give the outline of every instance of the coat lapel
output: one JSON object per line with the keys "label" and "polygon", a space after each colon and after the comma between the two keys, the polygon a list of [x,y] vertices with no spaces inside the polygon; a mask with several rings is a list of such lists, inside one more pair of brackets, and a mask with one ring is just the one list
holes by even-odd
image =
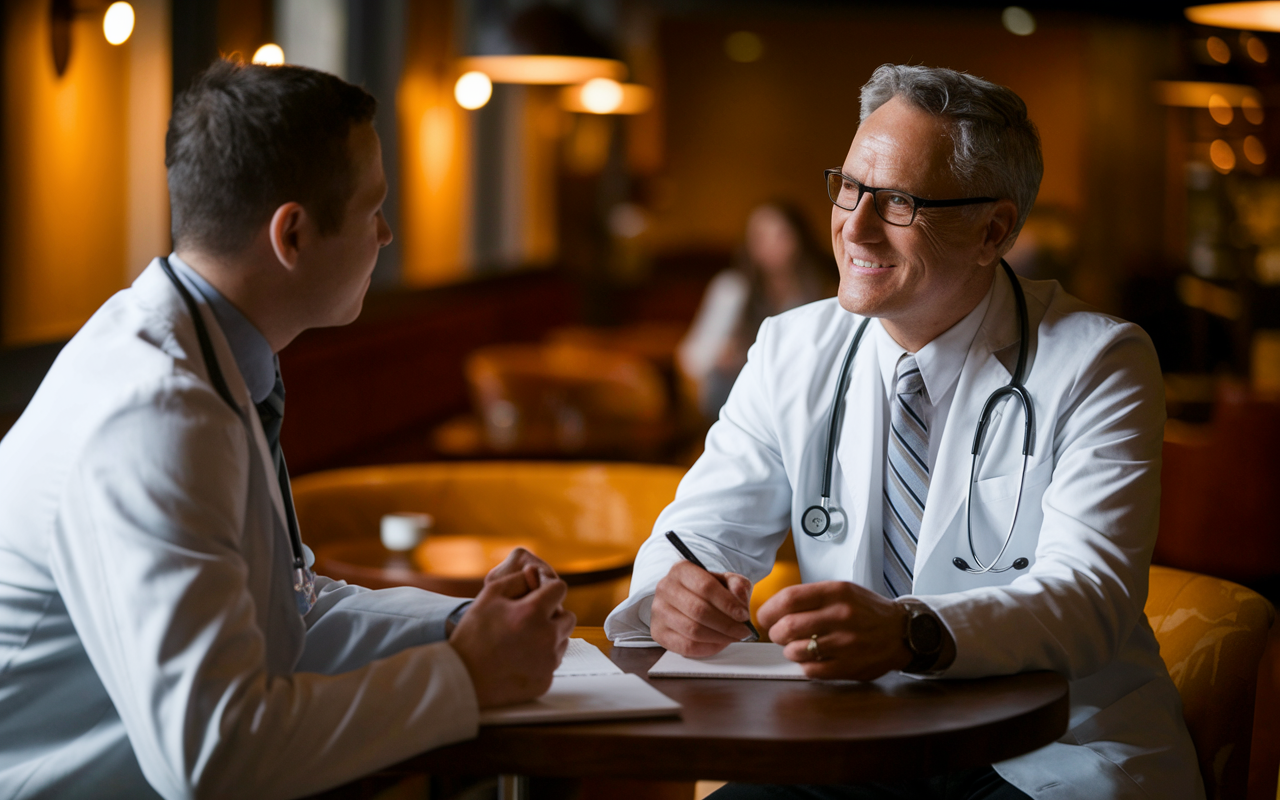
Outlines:
{"label": "coat lapel", "polygon": [[[917,549],[915,574],[919,576],[942,536],[968,496],[973,440],[982,409],[991,393],[1007,384],[1012,376],[1011,368],[1016,362],[1019,339],[1017,309],[1010,283],[1001,269],[997,275],[992,299],[982,324],[967,353],[947,419],[929,488]],[[992,415],[992,426],[998,424],[998,412]],[[994,431],[989,430],[986,438],[990,440]]]}
{"label": "coat lapel", "polygon": [[874,320],[860,344],[849,387],[844,399],[844,416],[837,447],[838,476],[833,476],[833,500],[847,517],[847,541],[841,551],[851,559],[852,574],[841,577],[866,586],[875,586],[879,578],[880,531],[882,510],[879,494],[872,491],[881,487],[884,456],[887,404],[874,336],[879,332],[872,329],[880,323]]}
{"label": "coat lapel", "polygon": [[[229,345],[211,309],[196,295],[196,300],[228,388],[239,407],[239,411],[266,475],[273,478],[276,473],[274,463],[257,412]],[[187,316],[186,305],[156,259],[136,280],[133,288],[140,292],[145,302],[166,309],[168,318],[181,319]],[[266,483],[279,524],[288,531],[287,519],[278,481],[268,479]],[[197,359],[200,353],[193,324],[190,330],[192,341],[187,343],[187,352]],[[208,366],[202,364],[207,379]]]}

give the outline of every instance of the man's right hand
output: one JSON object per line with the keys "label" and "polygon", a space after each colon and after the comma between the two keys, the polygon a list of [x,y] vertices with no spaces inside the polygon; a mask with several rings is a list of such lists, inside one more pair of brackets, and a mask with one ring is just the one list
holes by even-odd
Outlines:
{"label": "man's right hand", "polygon": [[561,608],[568,587],[562,579],[546,579],[538,574],[536,567],[529,565],[522,571],[504,576],[486,584],[450,636],[449,641],[466,665],[474,686],[480,709],[528,701],[545,693],[551,684],[554,671],[559,665],[576,621],[575,615]]}
{"label": "man's right hand", "polygon": [[750,619],[749,601],[752,585],[744,576],[733,573],[711,573],[684,560],[675,564],[657,585],[651,611],[650,630],[654,640],[667,649],[688,657],[704,657],[718,653],[731,643],[741,641],[751,635],[745,623]]}

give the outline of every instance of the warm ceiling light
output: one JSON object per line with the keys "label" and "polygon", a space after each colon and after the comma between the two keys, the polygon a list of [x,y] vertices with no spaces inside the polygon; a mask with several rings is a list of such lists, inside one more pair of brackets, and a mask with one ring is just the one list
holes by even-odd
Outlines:
{"label": "warm ceiling light", "polygon": [[561,90],[560,104],[565,110],[582,113],[609,114],[637,114],[644,113],[652,106],[653,94],[649,87],[628,83],[621,84],[607,79],[597,79],[580,86],[567,87]]}
{"label": "warm ceiling light", "polygon": [[762,57],[764,48],[763,41],[759,35],[750,31],[736,31],[725,38],[724,49],[728,58],[739,63],[751,63],[757,61]]}
{"label": "warm ceiling light", "polygon": [[1197,108],[1204,108],[1208,106],[1211,95],[1217,94],[1224,98],[1230,106],[1242,106],[1246,97],[1261,105],[1261,96],[1257,89],[1243,85],[1233,84],[1190,81],[1156,81],[1153,85],[1157,100],[1161,105]]}
{"label": "warm ceiling light", "polygon": [[1246,159],[1253,164],[1258,165],[1262,165],[1266,159],[1265,149],[1261,141],[1256,136],[1250,135],[1245,137],[1242,149]]}
{"label": "warm ceiling light", "polygon": [[1240,105],[1243,115],[1249,123],[1256,125],[1261,125],[1265,118],[1264,109],[1257,99],[1251,96],[1246,96],[1241,99]]}
{"label": "warm ceiling light", "polygon": [[283,50],[279,45],[272,43],[268,43],[263,45],[256,50],[252,58],[252,63],[267,66],[279,66],[285,64],[285,55]]}
{"label": "warm ceiling light", "polygon": [[1210,144],[1210,159],[1216,169],[1224,174],[1228,173],[1235,167],[1236,159],[1234,152],[1229,144],[1225,141],[1221,139],[1217,139]]}
{"label": "warm ceiling light", "polygon": [[466,109],[471,110],[479,109],[488,103],[492,95],[493,87],[492,81],[485,73],[477,71],[471,71],[460,76],[455,84],[454,93],[455,99],[459,105]]}
{"label": "warm ceiling light", "polygon": [[128,2],[114,2],[108,8],[103,17],[103,30],[106,40],[113,45],[120,45],[129,39],[136,23],[134,10]]}
{"label": "warm ceiling light", "polygon": [[1230,48],[1224,40],[1216,36],[1209,36],[1206,41],[1206,49],[1211,59],[1220,64],[1225,64],[1230,61],[1231,53]]}
{"label": "warm ceiling light", "polygon": [[1280,2],[1268,1],[1266,2],[1242,2],[1220,3],[1187,7],[1184,13],[1188,20],[1197,24],[1219,27],[1250,30],[1280,31]]}
{"label": "warm ceiling light", "polygon": [[1220,94],[1214,93],[1209,96],[1207,106],[1210,114],[1214,121],[1223,126],[1227,126],[1232,122],[1234,115],[1231,104]]}
{"label": "warm ceiling light", "polygon": [[1241,38],[1247,53],[1251,59],[1258,63],[1266,63],[1269,57],[1269,52],[1264,42],[1258,37],[1246,33],[1242,33]]}
{"label": "warm ceiling light", "polygon": [[1017,6],[1011,6],[1004,9],[1002,13],[1002,23],[1007,30],[1015,35],[1026,36],[1034,33],[1036,26],[1035,20],[1031,13],[1025,9]]}
{"label": "warm ceiling light", "polygon": [[477,56],[460,59],[459,66],[463,72],[477,71],[482,72],[494,83],[537,84],[561,85],[585,83],[595,78],[608,78],[618,81],[626,79],[627,69],[623,63],[614,59],[548,55],[507,55],[503,56]]}
{"label": "warm ceiling light", "polygon": [[582,87],[580,94],[583,106],[590,112],[600,114],[608,114],[614,112],[621,104],[623,97],[623,91],[619,82],[606,78],[597,78],[585,83]]}

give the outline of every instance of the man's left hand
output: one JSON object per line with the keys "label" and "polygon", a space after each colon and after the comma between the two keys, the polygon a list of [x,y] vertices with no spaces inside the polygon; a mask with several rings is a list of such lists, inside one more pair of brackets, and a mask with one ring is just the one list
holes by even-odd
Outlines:
{"label": "man's left hand", "polygon": [[[851,582],[825,581],[787,587],[768,600],[759,610],[757,617],[773,642],[784,645],[786,657],[801,664],[807,677],[820,679],[874,680],[889,671],[905,668],[913,658],[903,638],[906,609],[895,602]],[[818,636],[816,655],[810,645],[814,634]]]}
{"label": "man's left hand", "polygon": [[495,567],[486,575],[484,582],[486,586],[509,575],[522,572],[526,575],[526,579],[529,591],[536,589],[542,582],[554,580],[558,577],[554,569],[539,557],[522,547],[515,547],[502,563]]}

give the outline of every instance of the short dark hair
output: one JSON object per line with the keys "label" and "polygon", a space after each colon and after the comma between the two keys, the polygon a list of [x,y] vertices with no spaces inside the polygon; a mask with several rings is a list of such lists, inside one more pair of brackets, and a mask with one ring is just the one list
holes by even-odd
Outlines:
{"label": "short dark hair", "polygon": [[166,158],[174,245],[194,248],[217,256],[240,253],[281,204],[298,201],[316,221],[321,234],[339,229],[356,177],[349,142],[352,127],[373,121],[377,101],[368,92],[327,73],[299,66],[265,66],[218,59],[176,98],[166,137]]}

